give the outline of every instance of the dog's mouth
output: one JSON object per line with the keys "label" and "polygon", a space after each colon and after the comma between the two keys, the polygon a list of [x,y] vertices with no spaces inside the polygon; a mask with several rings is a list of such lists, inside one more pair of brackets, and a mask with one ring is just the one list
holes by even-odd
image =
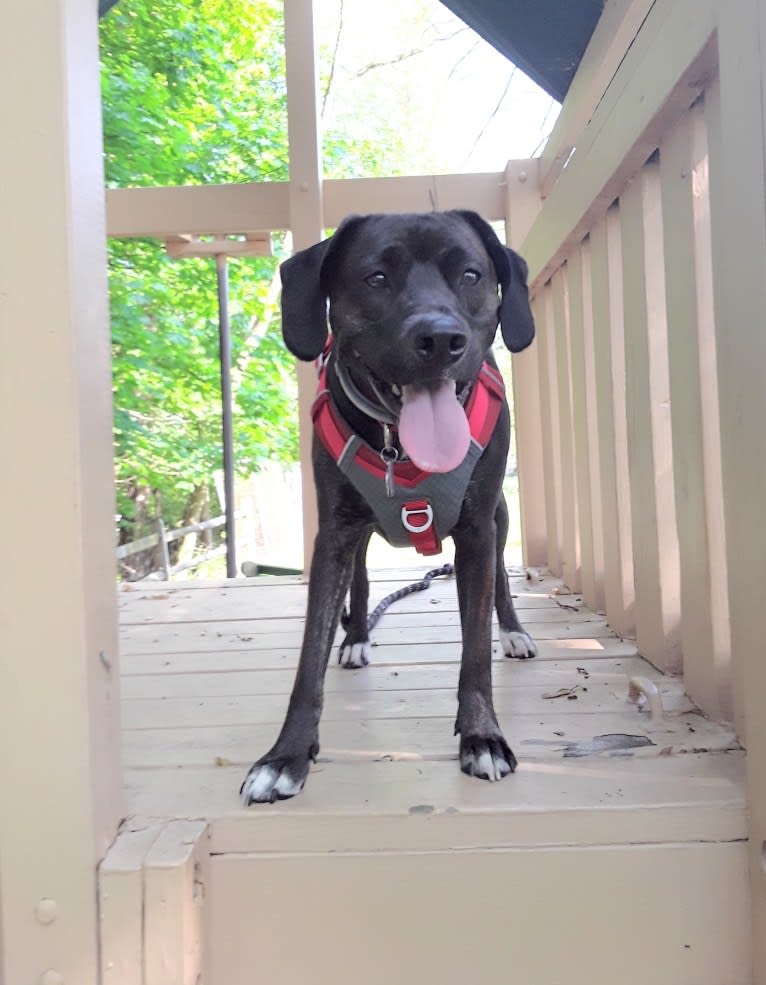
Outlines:
{"label": "dog's mouth", "polygon": [[[417,467],[427,472],[440,473],[450,472],[461,464],[468,452],[471,440],[469,423],[463,406],[470,392],[471,385],[446,376],[415,382],[395,384],[385,381],[367,368],[365,375],[367,392],[374,395],[374,402],[389,415],[391,423],[397,427],[399,439],[406,454]],[[372,406],[366,412],[376,418],[375,411]],[[357,389],[358,396],[365,400],[364,392]],[[350,381],[347,377],[343,387],[348,387]]]}

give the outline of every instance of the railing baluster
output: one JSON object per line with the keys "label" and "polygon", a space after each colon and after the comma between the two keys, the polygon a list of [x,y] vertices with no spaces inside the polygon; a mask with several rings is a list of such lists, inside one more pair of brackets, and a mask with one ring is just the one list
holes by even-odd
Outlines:
{"label": "railing baluster", "polygon": [[662,670],[679,673],[682,665],[680,641],[680,582],[674,493],[667,348],[667,329],[661,207],[658,164],[653,160],[646,164],[621,198],[622,245],[629,469],[630,477],[637,634],[640,651]]}
{"label": "railing baluster", "polygon": [[543,468],[546,496],[547,557],[549,570],[560,576],[562,571],[561,558],[561,471],[558,451],[560,422],[555,353],[555,338],[550,285],[546,285],[540,293],[536,311],[538,316],[537,325],[542,432],[543,438]]}
{"label": "railing baluster", "polygon": [[596,413],[600,452],[599,470],[604,548],[604,592],[607,617],[616,632],[626,637],[635,633],[634,611],[635,597],[633,574],[632,533],[627,455],[627,441],[621,239],[619,210],[615,205],[599,222],[590,235],[590,268],[594,355]]}
{"label": "railing baluster", "polygon": [[[662,144],[660,161],[667,305],[669,376],[670,380],[676,502],[681,578],[681,632],[686,690],[699,706],[716,718],[722,715],[719,663],[726,657],[728,631],[716,600],[725,597],[726,567],[716,570],[712,563],[709,517],[711,486],[715,485],[713,458],[720,461],[720,449],[716,443],[718,406],[715,363],[712,282],[709,234],[709,204],[707,184],[707,154],[701,105],[697,106],[679,122]],[[721,498],[720,485],[713,495]],[[716,534],[723,540],[722,526]]]}
{"label": "railing baluster", "polygon": [[577,504],[582,592],[588,605],[598,610],[603,604],[600,588],[602,584],[603,550],[601,535],[600,490],[592,488],[592,463],[598,461],[597,435],[591,425],[595,392],[593,377],[591,307],[589,293],[586,301],[583,281],[584,255],[589,253],[589,244],[585,243],[574,251],[568,265],[569,320],[571,360],[572,407],[574,439],[574,475],[577,494]]}
{"label": "railing baluster", "polygon": [[574,447],[569,324],[568,270],[565,264],[552,278],[552,289],[555,339],[555,359],[559,401],[559,442],[558,449],[561,477],[561,511],[562,519],[561,538],[562,560],[562,577],[573,591],[581,591],[577,492],[574,469]]}
{"label": "railing baluster", "polygon": [[524,564],[538,567],[547,566],[546,503],[549,494],[545,482],[543,456],[542,397],[539,384],[542,319],[540,300],[535,298],[532,304],[538,335],[537,341],[525,351],[514,356],[512,362],[514,422],[514,435],[517,455],[520,507],[523,536]]}

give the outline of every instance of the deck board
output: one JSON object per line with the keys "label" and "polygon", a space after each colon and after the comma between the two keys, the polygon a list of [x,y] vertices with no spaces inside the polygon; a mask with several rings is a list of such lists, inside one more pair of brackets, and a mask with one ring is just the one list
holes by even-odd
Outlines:
{"label": "deck board", "polygon": [[[307,586],[299,578],[242,580],[205,587],[195,583],[134,585],[121,588],[123,741],[128,807],[133,818],[208,818],[215,851],[325,850],[357,846],[414,850],[452,847],[463,839],[472,845],[617,844],[636,841],[735,840],[746,837],[742,757],[731,729],[708,722],[684,695],[682,681],[661,674],[638,656],[634,641],[617,639],[602,617],[583,608],[580,595],[556,594],[562,583],[548,577],[529,581],[518,571],[511,582],[522,620],[540,641],[540,656],[534,661],[505,660],[495,644],[493,671],[497,714],[521,765],[516,775],[492,786],[463,776],[458,769],[453,731],[460,646],[454,580],[434,581],[430,590],[397,602],[373,632],[373,666],[346,672],[333,661],[328,669],[320,755],[303,793],[291,802],[243,810],[236,794],[247,765],[273,743],[284,713],[298,656]],[[627,701],[627,680],[638,673],[657,681],[664,699],[665,719],[656,723]],[[412,571],[377,574],[371,589],[372,602],[413,577]],[[592,739],[606,735],[627,735],[644,746],[599,752]],[[563,688],[574,688],[575,699],[551,696]],[[413,812],[430,823],[412,826]]]}

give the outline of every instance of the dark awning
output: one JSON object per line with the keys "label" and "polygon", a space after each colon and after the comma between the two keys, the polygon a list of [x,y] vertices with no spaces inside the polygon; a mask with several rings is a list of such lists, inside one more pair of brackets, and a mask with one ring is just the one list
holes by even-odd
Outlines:
{"label": "dark awning", "polygon": [[605,0],[441,0],[447,7],[554,98],[562,102],[604,7]]}

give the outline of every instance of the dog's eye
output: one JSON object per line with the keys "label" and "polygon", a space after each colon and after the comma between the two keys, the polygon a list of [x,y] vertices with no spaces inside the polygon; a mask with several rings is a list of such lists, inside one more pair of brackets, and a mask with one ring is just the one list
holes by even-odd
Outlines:
{"label": "dog's eye", "polygon": [[368,286],[374,289],[382,287],[387,283],[386,275],[381,272],[376,272],[365,278],[365,280]]}
{"label": "dog's eye", "polygon": [[462,278],[463,283],[469,285],[475,285],[480,280],[481,276],[479,272],[471,268],[467,268],[463,273]]}

